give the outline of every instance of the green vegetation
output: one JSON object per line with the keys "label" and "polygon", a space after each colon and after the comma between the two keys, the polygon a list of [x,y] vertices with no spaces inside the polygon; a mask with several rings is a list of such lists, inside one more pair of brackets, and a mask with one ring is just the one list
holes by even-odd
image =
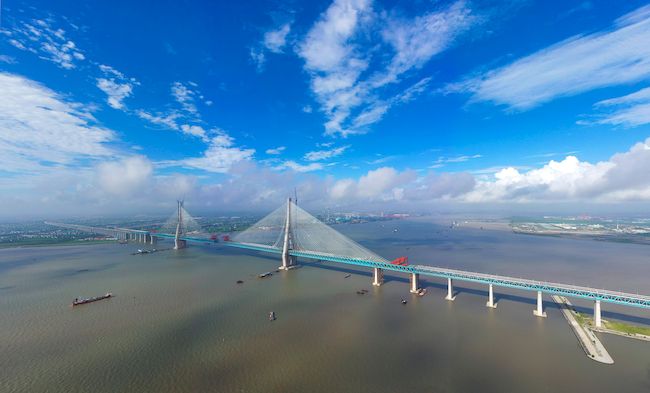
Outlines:
{"label": "green vegetation", "polygon": [[592,319],[591,315],[586,314],[573,311],[574,314],[577,321],[581,326],[590,327],[591,327],[592,323]]}
{"label": "green vegetation", "polygon": [[650,327],[645,327],[627,324],[627,323],[607,321],[602,321],[605,328],[632,335],[637,334],[643,335],[650,336]]}
{"label": "green vegetation", "polygon": [[[617,321],[610,321],[604,320],[602,321],[604,329],[607,329],[626,334],[631,335],[637,334],[641,335],[650,336],[650,327],[639,326]],[[577,312],[574,311],[574,314],[579,324],[585,327],[589,328],[593,328],[593,318],[591,315]]]}

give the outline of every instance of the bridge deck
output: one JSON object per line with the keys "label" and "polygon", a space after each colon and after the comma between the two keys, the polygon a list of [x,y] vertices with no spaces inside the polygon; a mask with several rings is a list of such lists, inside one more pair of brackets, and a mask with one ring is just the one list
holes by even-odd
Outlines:
{"label": "bridge deck", "polygon": [[[367,267],[379,268],[391,271],[418,274],[442,278],[450,278],[455,280],[473,282],[530,291],[540,291],[551,294],[581,298],[650,309],[650,296],[641,295],[579,286],[548,282],[466,271],[421,265],[413,265],[405,266],[361,260],[323,253],[298,250],[291,250],[290,254],[294,256]],[[282,250],[278,248],[246,243],[225,242],[227,246],[242,248],[258,251],[281,254]]]}
{"label": "bridge deck", "polygon": [[[650,296],[613,291],[586,287],[503,276],[429,266],[417,265],[401,266],[383,262],[364,260],[319,252],[300,250],[291,250],[290,254],[294,256],[366,267],[379,268],[390,271],[419,274],[423,275],[484,284],[492,284],[498,286],[531,291],[541,291],[546,293],[592,300],[599,300],[605,302],[650,309]],[[141,233],[163,238],[174,238],[174,234],[159,233],[140,230],[133,230],[122,228],[100,228],[81,225],[46,222],[48,224],[73,229],[98,233],[109,233],[120,232]],[[233,242],[229,241],[222,243],[227,246],[278,254],[282,253],[282,249],[258,244]],[[180,239],[192,242],[207,243],[213,243],[213,240],[185,235]]]}

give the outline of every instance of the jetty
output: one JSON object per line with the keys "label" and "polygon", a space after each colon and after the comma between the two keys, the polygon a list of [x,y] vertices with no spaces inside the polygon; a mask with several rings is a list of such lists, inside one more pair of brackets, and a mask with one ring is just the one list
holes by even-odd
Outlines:
{"label": "jetty", "polygon": [[589,358],[598,362],[606,364],[613,364],[614,361],[607,351],[605,347],[591,329],[581,324],[576,317],[578,314],[569,300],[565,297],[554,295],[551,297],[560,307],[563,315],[573,330],[582,348]]}

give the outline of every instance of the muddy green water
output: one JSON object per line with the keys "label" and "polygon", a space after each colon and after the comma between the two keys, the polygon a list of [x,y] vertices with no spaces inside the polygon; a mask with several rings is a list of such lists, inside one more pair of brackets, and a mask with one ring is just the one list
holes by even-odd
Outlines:
{"label": "muddy green water", "polygon": [[[185,250],[133,256],[129,254],[143,245],[101,245],[8,249],[0,250],[0,392],[483,392],[650,392],[650,344],[613,336],[599,335],[616,363],[608,367],[587,359],[559,310],[546,302],[547,319],[533,317],[534,293],[496,289],[497,310],[485,308],[486,292],[482,286],[458,283],[455,302],[444,301],[446,290],[441,280],[424,279],[429,292],[423,299],[409,295],[406,276],[389,276],[384,287],[372,288],[369,270],[350,270],[331,264],[311,264],[261,280],[255,274],[276,269],[280,261],[260,254],[215,246],[194,246]],[[391,258],[407,254],[412,262],[650,293],[650,247],[645,246],[517,235],[507,232],[460,228],[453,230],[424,220],[337,226],[336,228],[380,254]],[[650,324],[650,311],[604,305],[604,317]],[[111,290],[117,297],[72,309],[68,305],[75,296],[95,296]],[[273,309],[279,319],[269,323],[267,315]],[[354,293],[363,288],[370,290],[366,296]],[[585,310],[592,305],[576,300]]]}

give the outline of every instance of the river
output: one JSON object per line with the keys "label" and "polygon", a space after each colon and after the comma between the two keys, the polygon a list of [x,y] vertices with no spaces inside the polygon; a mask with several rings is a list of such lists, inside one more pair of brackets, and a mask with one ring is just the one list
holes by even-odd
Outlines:
{"label": "river", "polygon": [[[650,392],[650,343],[598,334],[616,363],[609,366],[588,360],[559,310],[545,297],[546,318],[533,317],[534,293],[496,288],[497,309],[486,308],[486,288],[476,284],[456,283],[457,297],[453,302],[443,300],[447,290],[442,280],[423,278],[428,294],[421,298],[408,293],[407,275],[388,276],[383,287],[372,287],[369,269],[351,269],[331,263],[306,263],[301,268],[260,279],[255,275],[278,268],[278,257],[213,245],[142,255],[130,255],[143,245],[100,244],[96,245],[0,249],[0,392],[483,392]],[[410,262],[650,294],[650,246],[514,234],[509,231],[454,228],[424,218],[398,221],[335,225],[336,229],[388,259],[408,254]],[[603,304],[603,317],[650,324],[650,311]],[[96,296],[112,290],[116,297],[72,309],[68,304],[77,296]],[[572,299],[577,306],[589,311],[591,303]],[[277,313],[277,321],[268,321],[269,310]],[[355,294],[358,289],[369,289],[366,295]],[[170,247],[161,241],[156,247]]]}

